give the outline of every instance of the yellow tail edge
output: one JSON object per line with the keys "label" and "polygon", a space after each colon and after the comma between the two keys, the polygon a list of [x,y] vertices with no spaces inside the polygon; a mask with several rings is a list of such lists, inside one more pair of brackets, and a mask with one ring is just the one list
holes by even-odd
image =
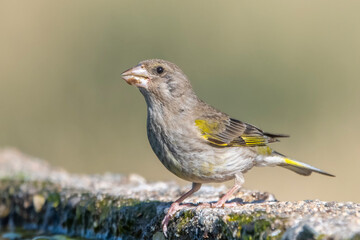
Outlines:
{"label": "yellow tail edge", "polygon": [[281,166],[302,175],[307,176],[314,172],[324,175],[332,177],[335,177],[335,175],[331,174],[319,169],[312,166],[308,164],[297,161],[284,157],[284,164],[282,165]]}

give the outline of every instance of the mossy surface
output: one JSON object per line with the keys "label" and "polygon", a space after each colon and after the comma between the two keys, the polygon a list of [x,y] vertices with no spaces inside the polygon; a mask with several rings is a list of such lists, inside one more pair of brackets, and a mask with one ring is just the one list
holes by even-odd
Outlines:
{"label": "mossy surface", "polygon": [[157,206],[161,204],[158,202],[142,202],[136,199],[127,199],[104,195],[97,195],[90,193],[72,189],[62,189],[58,186],[48,182],[27,182],[21,179],[15,180],[4,179],[0,181],[0,227],[3,228],[10,225],[27,229],[35,229],[53,233],[60,233],[72,236],[79,236],[90,238],[117,239],[115,238],[130,239],[149,238],[158,228],[153,227],[159,224],[161,217],[157,213]]}
{"label": "mossy surface", "polygon": [[186,210],[184,211],[183,211],[179,218],[179,219],[176,224],[176,234],[179,236],[188,234],[186,231],[187,224],[191,226],[191,222],[193,219],[195,214],[194,214],[193,210]]}
{"label": "mossy surface", "polygon": [[[40,231],[45,233],[65,235],[71,237],[80,237],[94,239],[164,239],[161,230],[161,221],[167,208],[171,204],[158,201],[141,201],[137,199],[120,197],[87,191],[83,189],[62,188],[58,185],[45,181],[29,181],[19,178],[15,180],[7,179],[0,180],[0,230],[9,227],[19,227],[23,229]],[[249,213],[229,211],[228,209],[193,208],[189,207],[177,212],[168,224],[168,233],[169,239],[243,239],[247,240],[262,239],[292,239],[295,233],[289,234],[285,227],[287,219],[276,216],[263,211],[254,211]],[[301,239],[310,237],[314,239],[328,239],[328,235],[319,234],[305,228],[304,232],[296,233]],[[354,235],[353,239],[359,239],[359,235]]]}
{"label": "mossy surface", "polygon": [[[285,230],[285,220],[277,218],[262,212],[256,212],[252,214],[242,214],[232,213],[228,215],[214,215],[208,212],[201,213],[201,210],[191,209],[181,211],[177,215],[170,223],[169,228],[169,239],[244,239],[248,240],[259,239],[281,239],[282,236]],[[209,222],[213,222],[213,224],[208,224]]]}
{"label": "mossy surface", "polygon": [[222,226],[222,230],[221,239],[243,239],[247,240],[260,239],[280,239],[284,231],[284,224],[283,220],[277,221],[278,219],[265,213],[261,212],[256,212],[250,215],[248,214],[238,214],[234,213],[227,216],[220,220],[220,224],[218,224]]}
{"label": "mossy surface", "polygon": [[[168,204],[155,201],[140,201],[136,199],[123,198],[101,194],[94,194],[82,190],[64,189],[49,182],[28,182],[22,179],[13,180],[3,179],[0,183],[0,224],[4,227],[10,224],[20,227],[54,233],[66,234],[70,236],[79,236],[87,238],[120,239],[150,239],[161,231],[160,224],[164,214],[164,209]],[[275,229],[274,219],[262,213],[250,215],[231,214],[227,216],[217,216],[216,222],[211,229],[207,229],[206,222],[207,215],[203,217],[205,221],[200,221],[196,209],[188,209],[179,212],[170,222],[169,227],[170,238],[187,239],[202,239],[208,237],[215,239],[276,239],[280,237],[281,233],[275,236],[271,235]]]}
{"label": "mossy surface", "polygon": [[[181,194],[182,188],[175,183],[155,182],[148,182],[143,177],[133,174],[127,176],[119,174],[87,175],[72,174],[52,167],[47,163],[36,158],[29,157],[15,150],[1,150],[0,155],[1,168],[0,175],[0,231],[12,231],[16,228],[35,231],[43,234],[94,239],[148,239],[165,240],[161,227],[161,222],[172,201]],[[243,189],[237,195],[242,199],[233,199],[234,207],[216,208],[209,208],[207,204],[201,204],[195,207],[196,202],[205,203],[222,194],[223,188],[209,187],[188,199],[182,210],[176,212],[168,223],[167,239],[280,239],[359,239],[359,222],[360,204],[349,202],[327,202],[318,200],[276,201],[274,196],[269,193]],[[155,199],[151,201],[145,199]]]}

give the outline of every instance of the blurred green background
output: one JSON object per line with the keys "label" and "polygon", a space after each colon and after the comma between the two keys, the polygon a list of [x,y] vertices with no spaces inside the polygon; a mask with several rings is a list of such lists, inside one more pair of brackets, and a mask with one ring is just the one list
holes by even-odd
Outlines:
{"label": "blurred green background", "polygon": [[281,200],[315,199],[359,202],[360,137],[360,1],[354,1],[184,1],[164,0],[142,1],[138,0],[118,1],[45,1],[0,1],[0,147],[13,146],[24,152],[47,160],[72,172],[89,173],[117,172],[122,173],[138,173],[150,180],[175,180],[184,183],[165,169],[153,154],[146,137],[146,106],[143,98],[137,89],[126,84],[120,77],[120,73],[144,59],[162,58],[178,64],[191,80],[200,98],[236,118],[253,124],[269,132],[290,134],[291,138],[272,145],[277,151],[335,174],[335,179],[314,174],[309,177],[303,177],[281,168],[256,168],[245,175],[245,187],[273,192]]}

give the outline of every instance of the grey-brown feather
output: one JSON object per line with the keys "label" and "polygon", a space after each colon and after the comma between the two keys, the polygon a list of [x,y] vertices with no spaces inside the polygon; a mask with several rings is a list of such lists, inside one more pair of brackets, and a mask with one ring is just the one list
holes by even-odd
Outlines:
{"label": "grey-brown feather", "polygon": [[[165,167],[179,177],[196,183],[215,182],[227,181],[236,177],[240,179],[243,174],[254,166],[274,166],[283,164],[282,156],[275,154],[270,156],[269,161],[266,156],[258,153],[258,146],[250,147],[246,146],[228,147],[220,147],[212,145],[204,138],[195,123],[196,119],[203,119],[220,123],[217,134],[217,140],[225,143],[234,142],[244,145],[243,135],[264,137],[265,141],[260,146],[275,141],[284,135],[266,133],[254,126],[232,118],[202,101],[197,97],[192,88],[190,82],[181,70],[175,64],[162,60],[154,59],[141,62],[149,74],[149,81],[146,88],[139,88],[146,100],[148,113],[147,120],[147,131],[150,144],[153,150]],[[288,168],[300,174],[307,175],[307,170]],[[160,74],[155,73],[158,66],[164,67],[164,72]]]}

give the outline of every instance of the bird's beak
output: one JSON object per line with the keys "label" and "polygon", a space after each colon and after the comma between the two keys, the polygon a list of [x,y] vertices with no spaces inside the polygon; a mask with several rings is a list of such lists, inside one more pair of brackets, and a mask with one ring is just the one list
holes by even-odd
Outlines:
{"label": "bird's beak", "polygon": [[138,86],[136,87],[140,87],[147,88],[147,87],[149,80],[149,76],[150,78],[148,71],[146,70],[144,65],[139,64],[139,65],[136,66],[122,73],[122,77],[128,84]]}

